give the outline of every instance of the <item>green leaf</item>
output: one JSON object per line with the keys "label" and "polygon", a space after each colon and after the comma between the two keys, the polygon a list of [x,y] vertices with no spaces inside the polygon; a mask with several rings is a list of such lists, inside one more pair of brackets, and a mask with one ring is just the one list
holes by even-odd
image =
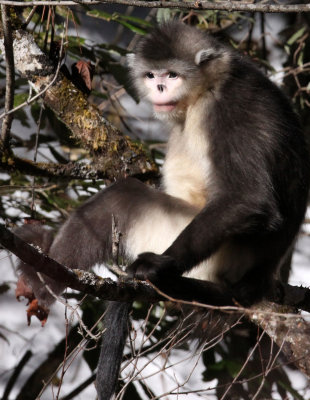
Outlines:
{"label": "green leaf", "polygon": [[290,55],[290,47],[288,45],[284,45],[284,49],[287,54]]}
{"label": "green leaf", "polygon": [[[126,15],[118,14],[118,17],[123,20],[132,22],[138,24],[142,26],[149,27],[151,28],[154,25],[148,21],[145,20],[140,18],[128,15],[128,16]],[[113,15],[114,16],[115,12]]]}
{"label": "green leaf", "polygon": [[302,50],[299,55],[298,57],[297,64],[298,66],[302,67],[304,63],[304,50]]}
{"label": "green leaf", "polygon": [[97,45],[100,49],[104,49],[106,51],[110,54],[116,54],[121,56],[125,56],[128,53],[127,50],[116,45],[112,44],[106,44],[102,43],[98,45]]}
{"label": "green leaf", "polygon": [[291,45],[299,39],[303,34],[306,28],[307,27],[304,27],[300,29],[296,32],[288,39],[287,44],[290,45]]}
{"label": "green leaf", "polygon": [[119,23],[125,27],[126,27],[132,31],[133,32],[140,35],[145,35],[146,33],[147,32],[143,29],[137,27],[124,21],[116,21]]}
{"label": "green leaf", "polygon": [[[143,27],[150,27],[153,25],[152,24],[146,21],[136,17],[131,16],[127,16],[117,13],[110,14],[104,11],[98,10],[92,10],[88,12],[87,11],[87,15],[93,17],[103,19],[107,21],[113,21],[117,22],[128,29],[137,34],[144,35],[146,32],[146,30],[142,28]],[[131,24],[133,23],[137,25],[135,25]],[[138,25],[143,26],[141,27]]]}
{"label": "green leaf", "polygon": [[243,365],[239,362],[231,360],[223,360],[221,361],[216,363],[208,366],[209,369],[215,371],[220,371],[227,370],[232,377],[235,377],[239,373],[242,366]]}
{"label": "green leaf", "polygon": [[14,107],[16,107],[25,102],[28,98],[28,93],[19,93],[14,95]]}
{"label": "green leaf", "polygon": [[85,38],[84,38],[77,36],[67,36],[67,39],[69,46],[80,46],[84,44],[85,44],[86,41]]}

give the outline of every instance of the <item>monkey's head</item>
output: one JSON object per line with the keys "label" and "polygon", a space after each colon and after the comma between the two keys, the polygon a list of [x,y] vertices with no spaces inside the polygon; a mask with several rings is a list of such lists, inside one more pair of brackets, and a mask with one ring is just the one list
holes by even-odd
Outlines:
{"label": "monkey's head", "polygon": [[200,97],[217,88],[223,82],[223,78],[229,69],[230,50],[213,38],[193,27],[187,26],[178,21],[171,21],[156,28],[139,42],[136,53],[128,55],[128,63],[132,79],[140,97],[145,97],[151,102],[156,116],[161,119],[179,119],[184,116],[188,107]]}

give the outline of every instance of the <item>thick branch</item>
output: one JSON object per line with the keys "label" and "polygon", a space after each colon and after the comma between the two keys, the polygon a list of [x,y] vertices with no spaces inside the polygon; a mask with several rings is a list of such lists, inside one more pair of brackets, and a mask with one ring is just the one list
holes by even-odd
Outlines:
{"label": "thick branch", "polygon": [[[157,302],[161,300],[167,300],[167,296],[159,294],[153,287],[146,283],[133,281],[123,281],[115,282],[110,279],[103,279],[92,273],[79,270],[71,270],[51,259],[28,244],[0,224],[0,243],[27,264],[33,265],[36,271],[43,273],[49,277],[72,288],[98,297],[102,299],[131,302],[135,300],[140,300],[150,302]],[[301,297],[304,296],[305,308],[309,310],[310,289],[287,286],[285,290],[289,293],[285,296],[292,299],[293,305],[288,306],[278,305],[265,301],[255,305],[250,309],[243,309],[235,307],[227,307],[232,310],[242,311],[255,323],[264,329],[268,334],[282,349],[290,362],[294,364],[310,377],[310,349],[310,334],[310,326],[299,315],[294,315],[296,302],[302,304]],[[187,278],[180,278],[180,283],[193,284],[198,288],[199,282],[201,286],[197,293],[197,301],[202,302],[205,282]],[[293,291],[297,296],[297,301],[292,298]],[[204,306],[194,301],[189,304]],[[208,281],[208,289],[212,287]]]}
{"label": "thick branch", "polygon": [[[142,282],[122,281],[118,283],[108,279],[103,279],[92,273],[78,270],[72,270],[62,265],[56,261],[50,258],[0,224],[0,244],[15,255],[26,264],[32,265],[35,270],[42,273],[55,280],[60,281],[67,286],[80,291],[108,300],[131,301],[140,299],[151,302],[155,302],[168,298],[164,295],[160,295],[152,286]],[[273,296],[271,300],[281,302],[284,298],[285,305],[292,307],[298,307],[306,311],[310,311],[310,290],[306,288],[292,286],[287,284],[284,288],[284,296],[282,295],[278,299]],[[203,292],[204,289],[204,281],[188,278],[184,278],[184,282],[190,283],[192,282],[198,287],[199,283]],[[195,301],[203,303],[202,298],[197,290],[197,297]],[[186,293],[183,298],[186,300]],[[232,298],[230,303],[233,304]]]}
{"label": "thick branch", "polygon": [[266,331],[266,332],[281,349],[286,356],[288,361],[296,366],[300,370],[308,376],[310,376],[310,328],[309,323],[302,318],[295,315],[296,311],[294,307],[281,305],[267,302],[262,302],[254,306],[253,305],[254,313],[250,317],[253,322]]}
{"label": "thick branch", "polygon": [[[104,176],[111,179],[119,178],[130,175],[148,174],[157,171],[156,167],[152,161],[146,154],[142,146],[134,143],[124,136],[106,120],[102,117],[98,109],[93,105],[88,103],[85,95],[81,92],[66,78],[60,73],[56,80],[54,67],[46,56],[41,51],[36,44],[32,36],[24,31],[15,31],[13,45],[16,69],[31,82],[34,89],[41,94],[46,105],[52,109],[71,131],[74,138],[80,142],[82,147],[91,152],[95,164]],[[4,50],[3,41],[0,40],[0,50]]]}
{"label": "thick branch", "polygon": [[65,285],[73,289],[96,296],[102,299],[124,301],[131,302],[135,300],[143,300],[153,302],[163,299],[151,286],[141,282],[124,282],[117,283],[108,278],[104,280],[92,273],[76,270],[72,270],[60,264],[39,251],[34,247],[18,237],[2,225],[0,225],[0,242],[2,246],[14,254],[26,264],[34,265],[37,272],[40,272],[57,281],[61,282]]}
{"label": "thick branch", "polygon": [[188,2],[178,1],[154,1],[132,0],[62,0],[35,0],[27,2],[26,4],[19,1],[1,0],[0,3],[15,6],[22,6],[53,5],[71,6],[80,4],[89,5],[96,5],[101,3],[106,4],[121,4],[131,6],[150,8],[176,8],[191,9],[195,10],[200,9],[210,10],[239,11],[252,12],[275,13],[283,12],[284,13],[310,12],[310,4],[279,4],[272,2],[251,3],[247,1],[217,1],[219,2],[203,1]]}
{"label": "thick branch", "polygon": [[[22,159],[11,154],[1,156],[0,161],[0,170],[4,170],[8,172],[20,172],[24,174],[28,174],[34,176],[65,178],[76,179],[90,179],[111,180],[111,175],[108,171],[101,167],[101,165],[97,166],[80,162],[70,162],[66,164],[52,163],[36,162],[26,159]],[[154,176],[158,176],[156,172],[152,173],[139,175],[139,177],[142,181]]]}

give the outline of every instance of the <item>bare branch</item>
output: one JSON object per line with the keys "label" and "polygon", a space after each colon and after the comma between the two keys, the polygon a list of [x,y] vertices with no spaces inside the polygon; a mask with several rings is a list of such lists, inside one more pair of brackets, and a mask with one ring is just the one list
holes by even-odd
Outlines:
{"label": "bare branch", "polygon": [[235,11],[274,13],[278,13],[280,12],[287,13],[310,12],[310,4],[279,4],[276,2],[267,2],[263,1],[259,3],[254,3],[247,1],[210,1],[198,0],[193,2],[175,1],[163,1],[123,0],[41,0],[35,0],[25,3],[18,1],[4,0],[0,0],[0,4],[15,6],[25,7],[41,5],[57,6],[72,6],[80,4],[91,6],[91,5],[106,4],[121,4],[131,6],[150,8],[177,8],[199,10],[199,9],[212,10],[225,10],[230,12]]}
{"label": "bare branch", "polygon": [[[9,7],[5,5],[1,5],[2,28],[3,30],[4,44],[6,64],[6,81],[5,104],[5,111],[7,112],[13,108],[14,100],[14,85],[15,81],[14,68],[13,40],[11,27],[9,11]],[[5,116],[2,124],[1,139],[1,150],[6,152],[9,148],[9,144],[11,126],[13,119],[13,114],[9,114]]]}
{"label": "bare branch", "polygon": [[[65,164],[54,163],[36,162],[27,159],[23,159],[13,155],[8,156],[10,157],[0,157],[0,169],[9,172],[20,172],[24,174],[28,174],[34,176],[39,176],[52,178],[57,177],[57,178],[84,179],[96,179],[111,181],[113,177],[110,174],[108,169],[105,169],[103,165],[96,166],[81,162],[69,162]],[[156,172],[153,173],[139,175],[139,179],[143,181],[156,176]]]}
{"label": "bare branch", "polygon": [[27,17],[25,21],[22,25],[22,29],[26,29],[26,28],[30,22],[32,18],[36,11],[37,7],[38,6],[34,6]]}

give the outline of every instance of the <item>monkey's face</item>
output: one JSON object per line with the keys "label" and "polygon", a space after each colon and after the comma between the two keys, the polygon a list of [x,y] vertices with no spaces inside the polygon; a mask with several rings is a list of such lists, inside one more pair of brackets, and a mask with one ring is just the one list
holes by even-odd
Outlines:
{"label": "monkey's face", "polygon": [[[155,116],[160,119],[167,121],[168,120],[182,119],[189,104],[189,100],[199,81],[201,81],[201,74],[199,68],[193,63],[189,67],[188,62],[175,59],[169,60],[145,60],[142,55],[130,54],[127,57],[130,74],[134,85],[138,92],[139,97],[146,99],[151,102]],[[197,81],[193,86],[193,80]]]}
{"label": "monkey's face", "polygon": [[135,85],[138,90],[141,97],[145,98],[151,102],[155,116],[160,119],[165,121],[172,120],[178,120],[183,119],[190,101],[188,100],[193,94],[192,78],[184,77],[184,74],[174,64],[174,68],[146,68],[135,78]]}
{"label": "monkey's face", "polygon": [[173,71],[159,70],[151,70],[146,73],[143,79],[143,83],[146,89],[147,96],[148,100],[152,103],[155,114],[164,112],[162,113],[170,112],[176,109],[182,95],[183,90],[184,82],[182,78],[178,73]]}

